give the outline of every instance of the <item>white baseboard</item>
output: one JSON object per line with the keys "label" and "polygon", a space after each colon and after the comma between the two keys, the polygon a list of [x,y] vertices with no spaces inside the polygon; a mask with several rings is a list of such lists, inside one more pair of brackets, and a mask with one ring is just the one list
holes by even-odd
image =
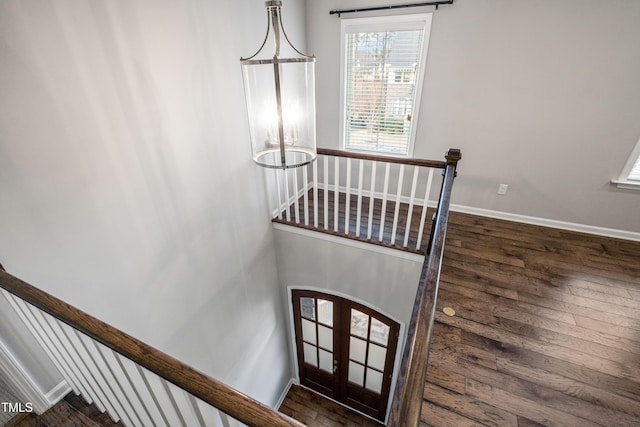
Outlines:
{"label": "white baseboard", "polygon": [[63,399],[68,393],[72,391],[72,390],[68,383],[64,380],[44,395],[51,407]]}
{"label": "white baseboard", "polygon": [[275,410],[278,410],[282,404],[286,397],[292,385],[297,383],[298,382],[294,378],[290,378],[283,392],[276,403],[274,407]]}
{"label": "white baseboard", "polygon": [[472,207],[463,205],[451,204],[450,209],[454,211],[476,215],[542,226],[584,233],[635,241],[640,241],[640,232],[636,232],[593,226],[543,218],[523,215]]}

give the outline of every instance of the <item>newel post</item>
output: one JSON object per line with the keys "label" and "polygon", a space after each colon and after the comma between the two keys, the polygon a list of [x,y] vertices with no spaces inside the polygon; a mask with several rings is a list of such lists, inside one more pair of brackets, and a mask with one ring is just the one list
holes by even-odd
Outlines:
{"label": "newel post", "polygon": [[461,153],[460,149],[450,148],[445,156],[447,166],[448,165],[453,165],[454,167],[457,166],[458,161],[461,160]]}

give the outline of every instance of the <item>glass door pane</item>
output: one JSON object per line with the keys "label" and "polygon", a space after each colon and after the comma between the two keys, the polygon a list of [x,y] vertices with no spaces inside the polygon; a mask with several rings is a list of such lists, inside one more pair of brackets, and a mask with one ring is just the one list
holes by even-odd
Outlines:
{"label": "glass door pane", "polygon": [[301,383],[332,397],[336,388],[336,384],[334,371],[336,366],[335,346],[334,313],[335,303],[333,299],[320,293],[308,291],[293,291],[294,314],[299,370]]}
{"label": "glass door pane", "polygon": [[370,308],[346,299],[314,291],[293,290],[294,319],[300,379],[301,383],[334,399],[381,420],[385,418],[399,328],[399,324]]}
{"label": "glass door pane", "polygon": [[345,400],[349,401],[354,408],[374,416],[380,419],[384,419],[389,392],[399,328],[398,324],[369,308],[353,302],[348,302],[351,306],[344,314],[348,321],[349,327],[345,334],[345,341],[348,345],[347,356],[346,393]]}

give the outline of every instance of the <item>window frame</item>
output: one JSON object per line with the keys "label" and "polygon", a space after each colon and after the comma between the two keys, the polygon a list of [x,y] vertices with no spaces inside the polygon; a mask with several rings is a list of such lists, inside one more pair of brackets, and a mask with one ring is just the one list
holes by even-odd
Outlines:
{"label": "window frame", "polygon": [[639,190],[640,192],[640,180],[630,179],[630,175],[636,164],[640,164],[640,139],[639,139],[629,157],[618,178],[611,181],[616,184],[618,188],[626,189]]}
{"label": "window frame", "polygon": [[[433,16],[433,12],[405,14],[356,18],[341,19],[340,54],[340,106],[339,127],[340,149],[349,152],[395,157],[411,158],[414,152],[417,127],[427,63],[428,52]],[[409,25],[413,26],[418,23],[422,25],[423,35],[420,63],[416,77],[416,84],[413,107],[411,117],[411,128],[408,140],[406,153],[348,148],[346,137],[347,116],[346,81],[346,35],[355,31],[347,31],[354,28],[361,28],[360,32],[388,31],[401,30]]]}

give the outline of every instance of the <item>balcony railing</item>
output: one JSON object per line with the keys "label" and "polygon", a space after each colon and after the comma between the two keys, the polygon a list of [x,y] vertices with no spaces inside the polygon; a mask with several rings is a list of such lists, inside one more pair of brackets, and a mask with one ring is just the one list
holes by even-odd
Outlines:
{"label": "balcony railing", "polygon": [[274,170],[271,177],[274,190],[272,207],[274,222],[281,223],[420,254],[424,254],[428,246],[431,217],[427,210],[435,208],[435,201],[428,203],[439,178],[435,171],[439,169],[444,170],[447,165],[445,161],[439,161],[369,155],[319,148],[317,161],[302,169]]}

